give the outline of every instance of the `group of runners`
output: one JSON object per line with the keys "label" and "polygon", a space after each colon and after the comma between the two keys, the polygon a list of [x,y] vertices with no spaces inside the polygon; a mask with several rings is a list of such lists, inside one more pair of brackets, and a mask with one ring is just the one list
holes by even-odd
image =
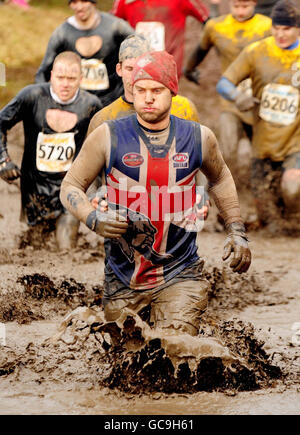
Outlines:
{"label": "group of runners", "polygon": [[[75,247],[80,222],[104,238],[105,252],[104,308],[107,321],[116,320],[126,307],[138,313],[151,304],[151,324],[174,333],[197,334],[201,314],[206,310],[208,285],[202,274],[203,262],[198,255],[197,236],[201,221],[207,217],[209,204],[204,191],[198,189],[204,182],[222,217],[227,235],[224,247],[223,260],[230,259],[230,266],[235,273],[247,272],[252,260],[234,181],[232,176],[239,140],[244,129],[250,139],[253,154],[252,183],[259,218],[264,225],[275,225],[300,214],[300,154],[299,73],[299,11],[291,0],[275,1],[270,18],[257,13],[255,9],[261,3],[254,0],[229,0],[230,13],[210,19],[208,9],[199,1],[194,4],[188,0],[119,0],[115,2],[111,13],[99,12],[95,0],[69,0],[69,6],[75,13],[56,29],[51,37],[43,60],[36,74],[36,84],[27,86],[0,111],[0,177],[9,183],[21,177],[22,212],[29,226],[36,226],[51,221],[56,229],[57,244],[61,250]],[[220,121],[220,146],[214,133],[202,124],[195,106],[188,98],[178,95],[178,83],[181,73],[197,84],[201,95],[201,76],[197,68],[211,47],[215,47],[221,59],[222,76],[217,86],[222,106]],[[25,140],[21,169],[11,160],[7,147],[7,131],[23,120]],[[184,30],[186,18],[189,14],[203,23],[198,45],[183,67]],[[274,193],[273,170],[280,171],[280,183]],[[219,1],[210,1],[216,16]],[[97,196],[88,193],[96,182]],[[275,209],[276,223],[270,211]]]}

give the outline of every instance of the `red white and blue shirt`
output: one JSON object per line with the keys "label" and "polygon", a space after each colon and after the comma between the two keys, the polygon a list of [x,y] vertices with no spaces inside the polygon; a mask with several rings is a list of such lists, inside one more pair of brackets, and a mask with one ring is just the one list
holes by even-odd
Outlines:
{"label": "red white and blue shirt", "polygon": [[196,199],[195,176],[201,166],[202,160],[201,127],[198,123],[181,119],[174,116],[170,116],[169,134],[165,144],[155,144],[155,132],[147,133],[138,123],[136,115],[132,115],[125,118],[107,122],[111,134],[110,161],[106,171],[106,181],[109,207],[117,210],[126,217],[129,224],[127,231],[120,239],[107,239],[105,244],[106,250],[106,261],[120,280],[130,289],[141,290],[159,287],[198,260],[196,240],[196,232],[188,230],[186,217],[192,214]]}

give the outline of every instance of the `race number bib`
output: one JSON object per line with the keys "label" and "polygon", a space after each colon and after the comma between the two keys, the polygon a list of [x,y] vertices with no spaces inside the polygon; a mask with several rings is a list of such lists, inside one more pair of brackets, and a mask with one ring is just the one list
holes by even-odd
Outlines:
{"label": "race number bib", "polygon": [[107,69],[105,64],[101,60],[95,59],[82,59],[81,62],[83,78],[81,84],[81,88],[88,91],[97,90],[105,90],[109,88],[109,79]]}
{"label": "race number bib", "polygon": [[159,22],[138,22],[136,26],[136,33],[141,34],[148,40],[151,46],[154,51],[161,51],[165,50],[165,28],[163,24]]}
{"label": "race number bib", "polygon": [[262,95],[259,114],[262,119],[269,122],[287,126],[291,124],[295,121],[299,105],[299,91],[291,86],[271,83],[265,86]]}
{"label": "race number bib", "polygon": [[63,133],[45,134],[40,132],[37,139],[36,162],[37,170],[45,172],[66,172],[70,167],[72,163],[75,152],[75,144],[74,133]]}

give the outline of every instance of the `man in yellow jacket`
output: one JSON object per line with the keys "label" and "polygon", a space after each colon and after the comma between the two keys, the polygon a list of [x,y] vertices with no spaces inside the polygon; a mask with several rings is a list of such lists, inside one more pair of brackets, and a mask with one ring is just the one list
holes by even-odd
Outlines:
{"label": "man in yellow jacket", "polygon": [[[276,231],[285,223],[279,222],[282,217],[290,219],[295,218],[300,224],[300,119],[299,102],[300,68],[299,11],[291,0],[280,0],[272,10],[272,36],[246,47],[224,73],[217,86],[218,91],[242,111],[254,108],[255,122],[254,121],[252,148],[253,152],[252,173],[252,187],[257,207],[258,216],[261,222]],[[253,86],[253,96],[246,96],[241,94],[236,86],[249,76],[252,80]]]}
{"label": "man in yellow jacket", "polygon": [[[236,58],[242,50],[244,48],[251,43],[262,39],[271,34],[271,19],[265,16],[255,13],[255,8],[257,4],[257,0],[229,0],[230,13],[210,20],[205,25],[198,45],[187,61],[185,72],[186,78],[201,86],[202,84],[198,67],[204,59],[212,47],[216,49],[220,60],[222,74]],[[243,136],[247,136],[251,140],[252,134],[253,114],[251,110],[240,112],[234,104],[221,97],[221,111],[219,127],[220,141],[220,146],[226,162],[237,179],[237,153],[240,140]],[[248,80],[240,85],[245,93],[251,93],[251,82]]]}

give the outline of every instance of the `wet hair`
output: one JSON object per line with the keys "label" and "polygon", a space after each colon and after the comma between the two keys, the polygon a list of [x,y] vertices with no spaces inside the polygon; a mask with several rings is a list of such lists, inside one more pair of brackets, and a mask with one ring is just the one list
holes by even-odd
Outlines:
{"label": "wet hair", "polygon": [[59,53],[55,58],[53,63],[53,67],[51,68],[54,68],[55,64],[60,61],[64,61],[71,64],[78,64],[78,65],[81,70],[81,60],[80,56],[75,53],[71,51],[66,51]]}
{"label": "wet hair", "polygon": [[279,25],[291,27],[300,27],[300,14],[299,9],[293,1],[289,0],[280,0],[273,8],[271,13],[272,25]]}
{"label": "wet hair", "polygon": [[139,34],[132,34],[124,39],[120,46],[119,53],[119,62],[123,62],[124,60],[133,58],[137,58],[143,54],[150,51],[151,47],[147,39],[143,36]]}

